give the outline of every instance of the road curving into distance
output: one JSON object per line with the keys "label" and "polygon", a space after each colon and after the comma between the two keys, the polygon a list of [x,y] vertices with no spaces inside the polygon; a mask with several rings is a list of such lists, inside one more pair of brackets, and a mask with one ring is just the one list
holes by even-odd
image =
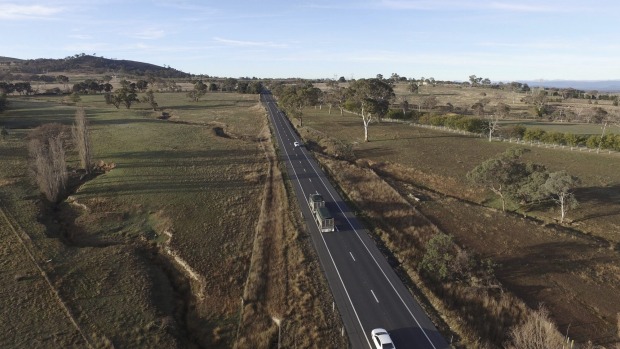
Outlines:
{"label": "road curving into distance", "polygon": [[[261,100],[268,111],[280,152],[280,158],[285,165],[314,245],[348,335],[352,348],[375,348],[370,334],[375,327],[387,329],[397,349],[411,348],[422,349],[444,349],[450,347],[395,273],[361,224],[329,181],[317,163],[303,146],[295,147],[293,142],[302,142],[294,131],[290,122],[277,107],[274,97],[269,92],[261,93]],[[310,193],[318,193],[323,196],[326,206],[335,219],[336,231],[321,233],[312,216],[307,200]]]}

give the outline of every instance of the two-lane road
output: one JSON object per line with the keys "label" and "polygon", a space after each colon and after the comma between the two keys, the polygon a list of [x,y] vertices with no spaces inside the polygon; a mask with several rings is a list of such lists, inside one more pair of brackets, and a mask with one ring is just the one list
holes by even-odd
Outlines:
{"label": "two-lane road", "polygon": [[[394,272],[369,236],[367,231],[360,223],[331,184],[319,166],[303,146],[295,147],[294,142],[301,142],[288,120],[277,107],[272,95],[264,92],[260,97],[268,111],[279,146],[281,159],[285,164],[322,266],[343,321],[353,348],[374,348],[370,334],[372,329],[380,327],[387,329],[398,348],[443,349],[449,346]],[[335,219],[337,231],[325,233],[320,232],[312,216],[307,200],[310,193],[320,193],[325,200],[326,206]]]}

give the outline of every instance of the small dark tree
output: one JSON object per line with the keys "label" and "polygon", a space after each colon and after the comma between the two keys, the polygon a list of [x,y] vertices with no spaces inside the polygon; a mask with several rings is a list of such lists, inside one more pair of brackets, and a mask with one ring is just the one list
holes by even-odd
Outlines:
{"label": "small dark tree", "polygon": [[9,103],[7,99],[7,97],[5,93],[0,93],[0,113],[4,112],[8,107]]}

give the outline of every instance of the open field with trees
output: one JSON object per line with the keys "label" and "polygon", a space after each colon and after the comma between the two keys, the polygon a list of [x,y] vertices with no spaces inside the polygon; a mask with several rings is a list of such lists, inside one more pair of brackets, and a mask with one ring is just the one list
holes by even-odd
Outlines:
{"label": "open field with trees", "polygon": [[[517,339],[509,336],[511,328],[533,315],[529,309],[537,309],[542,302],[562,334],[583,343],[590,341],[611,348],[618,344],[617,314],[620,310],[619,246],[620,208],[619,200],[620,168],[617,154],[584,153],[525,146],[521,161],[544,166],[550,172],[563,171],[581,180],[570,192],[580,205],[568,212],[562,224],[556,194],[525,204],[515,199],[507,200],[504,212],[498,194],[472,183],[467,176],[474,168],[514,147],[508,142],[490,142],[481,137],[418,127],[414,124],[379,122],[378,114],[368,127],[369,142],[365,142],[366,126],[358,107],[349,108],[352,112],[336,112],[319,103],[304,109],[304,126],[297,126],[308,147],[323,155],[319,157],[352,202],[375,228],[376,237],[383,243],[403,273],[444,316],[444,321],[461,336],[461,343],[469,347],[489,344],[496,347]],[[417,94],[437,97],[433,104],[423,105],[423,96],[411,94],[412,104],[420,104],[420,111],[410,120],[455,112],[456,107],[473,106],[483,95],[509,103],[510,111],[501,122],[508,124],[518,117],[538,126],[541,118],[534,114],[533,105],[520,101],[529,94],[513,92],[505,93],[489,87],[433,86],[421,85]],[[576,133],[587,134],[592,130],[602,131],[601,123],[571,125]],[[443,251],[452,258],[428,263],[432,251]],[[606,100],[600,102],[612,116],[619,108]],[[448,234],[440,249],[433,237]],[[544,118],[544,122],[560,129],[565,124]],[[394,101],[407,86],[396,84]],[[474,112],[469,108],[462,113],[467,117],[475,117]],[[398,103],[382,115],[398,112]],[[576,98],[571,104],[590,105]],[[438,274],[441,265],[451,272]],[[448,102],[452,104],[451,111],[444,108]],[[517,93],[512,104],[512,93]],[[524,302],[511,299],[512,295]]]}
{"label": "open field with trees", "polygon": [[[175,347],[252,348],[277,346],[279,333],[283,347],[346,347],[329,293],[277,160],[265,114],[256,94],[264,83],[253,79],[190,77],[177,70],[123,61],[127,69],[108,69],[104,58],[77,55],[62,62],[42,60],[15,74],[3,70],[0,98],[0,213],[5,269],[0,301],[18,321],[1,323],[11,334],[0,346],[21,347]],[[600,151],[615,149],[619,131],[618,95],[570,89],[532,89],[520,83],[494,85],[473,75],[467,83],[436,82],[432,79],[410,80],[397,77],[343,81],[268,83],[307,143],[372,230],[387,258],[456,347],[519,348],[540,330],[547,341],[537,347],[564,347],[567,336],[589,348],[587,340],[610,349],[618,345],[620,304],[620,170],[617,153]],[[498,137],[588,147],[588,153],[493,141]],[[428,124],[470,131],[459,133],[431,129]],[[70,71],[41,75],[61,63]]]}
{"label": "open field with trees", "polygon": [[[60,95],[9,95],[9,107],[0,117],[0,124],[6,132],[0,141],[0,182],[3,279],[1,301],[6,312],[1,332],[13,334],[2,338],[1,347],[168,347],[251,348],[272,346],[278,339],[278,327],[273,319],[280,319],[283,346],[346,346],[346,338],[341,337],[339,320],[331,308],[331,298],[310,244],[297,217],[294,200],[286,194],[285,183],[278,168],[265,113],[256,94],[208,92],[195,101],[186,95],[196,84],[184,82],[183,92],[154,92],[155,108],[143,92],[137,91],[137,101],[127,108],[107,104],[103,93],[79,92],[75,101]],[[59,196],[50,200],[38,192],[35,183],[28,177],[31,165],[27,143],[34,130],[46,123],[56,123],[53,129],[65,153],[68,169],[66,187],[60,186]],[[90,166],[71,131],[82,109],[87,123],[92,161]],[[119,82],[113,89],[124,88]]]}

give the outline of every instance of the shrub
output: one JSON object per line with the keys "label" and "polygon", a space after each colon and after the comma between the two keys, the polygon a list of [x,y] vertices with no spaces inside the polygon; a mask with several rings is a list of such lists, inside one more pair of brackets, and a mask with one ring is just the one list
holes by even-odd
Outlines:
{"label": "shrub", "polygon": [[412,119],[415,112],[411,111],[407,111],[406,114],[403,114],[402,109],[390,109],[387,113],[385,117],[385,118],[396,119]]}
{"label": "shrub", "polygon": [[543,136],[542,141],[546,142],[547,143],[558,144],[562,145],[566,144],[566,142],[564,138],[564,134],[559,132],[553,131],[551,132],[546,132]]}
{"label": "shrub", "polygon": [[601,137],[596,135],[593,135],[589,136],[586,142],[586,146],[589,148],[593,149],[598,148],[601,138]]}
{"label": "shrub", "polygon": [[508,138],[517,138],[522,139],[526,130],[526,127],[520,124],[516,124],[518,125],[513,125],[504,127],[500,130],[500,134],[505,137]]}
{"label": "shrub", "polygon": [[429,123],[434,126],[445,126],[445,125],[447,118],[446,116],[440,115],[431,115],[429,119]]}
{"label": "shrub", "polygon": [[545,349],[564,348],[565,339],[551,320],[546,309],[542,308],[531,313],[523,324],[516,326],[510,331],[511,342],[505,346],[508,349]]}
{"label": "shrub", "polygon": [[461,119],[458,124],[458,128],[462,130],[474,133],[484,133],[487,126],[486,121],[479,118],[466,117]]}
{"label": "shrub", "polygon": [[540,141],[543,139],[546,132],[544,130],[537,128],[527,128],[524,133],[523,139],[526,141]]}
{"label": "shrub", "polygon": [[580,137],[577,136],[577,135],[570,133],[565,133],[563,137],[566,145],[573,146],[578,146],[580,143]]}

